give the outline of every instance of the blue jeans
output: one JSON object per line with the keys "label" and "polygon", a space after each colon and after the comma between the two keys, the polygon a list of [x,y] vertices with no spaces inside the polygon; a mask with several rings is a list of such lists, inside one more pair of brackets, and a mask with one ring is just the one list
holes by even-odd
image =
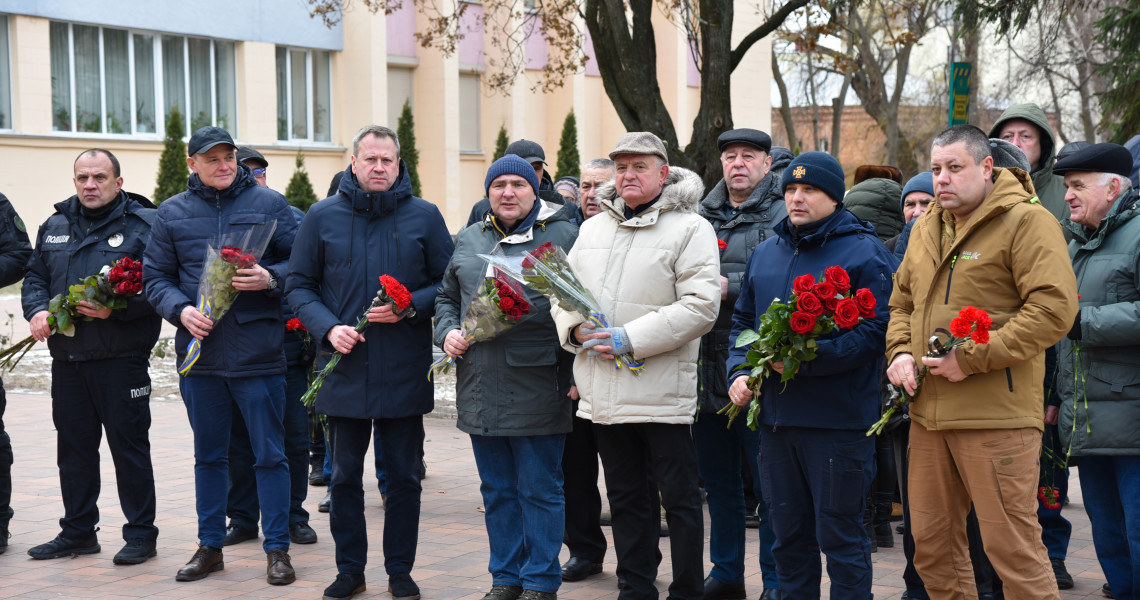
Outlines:
{"label": "blue jeans", "polygon": [[264,538],[263,547],[266,552],[277,549],[288,551],[290,540],[288,530],[290,485],[289,469],[284,450],[285,375],[233,378],[194,375],[180,377],[180,387],[194,436],[196,505],[199,523],[198,532],[200,544],[222,549],[225,534],[228,481],[228,455],[232,409],[235,403],[241,411],[248,428],[256,461],[254,465]]}
{"label": "blue jeans", "polygon": [[566,434],[528,436],[470,436],[480,478],[490,550],[489,568],[495,585],[517,586],[544,592],[556,593],[562,581],[559,559],[564,527],[565,511],[561,462]]}
{"label": "blue jeans", "polygon": [[710,532],[709,553],[713,567],[709,574],[721,582],[732,584],[744,584],[744,567],[746,534],[745,523],[745,498],[742,475],[742,454],[748,457],[747,466],[752,472],[755,496],[759,501],[759,560],[765,589],[780,589],[772,549],[775,539],[768,516],[768,509],[763,500],[758,461],[759,449],[759,434],[747,427],[745,419],[737,418],[729,429],[727,416],[714,413],[701,413],[692,428],[700,476],[704,481],[710,518]]}
{"label": "blue jeans", "polygon": [[1135,600],[1140,597],[1140,455],[1125,456],[1081,456],[1078,469],[1086,511],[1090,519],[1095,550],[1104,574],[1117,600]]}
{"label": "blue jeans", "polygon": [[875,471],[875,440],[860,430],[837,430],[791,427],[782,427],[775,430],[760,428],[760,466],[762,483],[776,541],[773,549],[777,565],[782,598],[786,600],[819,599],[822,570],[819,557],[821,550],[827,558],[827,570],[831,583],[830,598],[871,599],[872,571],[870,556],[871,543],[863,521],[866,500]]}

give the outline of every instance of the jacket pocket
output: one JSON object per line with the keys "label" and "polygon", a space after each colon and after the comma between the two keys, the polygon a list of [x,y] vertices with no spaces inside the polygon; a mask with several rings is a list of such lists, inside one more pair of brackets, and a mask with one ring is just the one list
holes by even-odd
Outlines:
{"label": "jacket pocket", "polygon": [[[1099,360],[1090,360],[1087,369],[1088,376],[1085,380],[1085,391],[1089,400],[1104,400],[1128,398],[1134,398],[1137,388],[1131,387],[1140,384],[1140,367],[1132,364]],[[1132,388],[1126,393],[1126,388]]]}
{"label": "jacket pocket", "polygon": [[[506,369],[500,388],[506,401],[505,413],[515,415],[543,415],[557,412],[560,408],[558,404],[559,399],[557,372],[557,347],[552,344],[539,346],[511,345],[506,347],[504,354]],[[523,422],[503,423],[512,428],[516,426],[527,427]]]}

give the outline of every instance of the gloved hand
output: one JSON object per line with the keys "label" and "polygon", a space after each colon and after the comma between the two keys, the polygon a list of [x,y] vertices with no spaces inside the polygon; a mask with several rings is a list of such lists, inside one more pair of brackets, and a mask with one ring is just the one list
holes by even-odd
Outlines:
{"label": "gloved hand", "polygon": [[591,333],[608,333],[610,337],[594,338],[587,340],[581,345],[588,350],[588,356],[592,357],[597,356],[600,352],[592,348],[600,345],[607,346],[611,346],[612,350],[608,353],[616,356],[628,353],[632,353],[632,346],[624,328],[625,327],[611,327],[609,328],[595,328]]}
{"label": "gloved hand", "polygon": [[1078,311],[1075,320],[1074,324],[1067,336],[1070,340],[1079,341],[1082,339],[1081,316],[1080,310]]}

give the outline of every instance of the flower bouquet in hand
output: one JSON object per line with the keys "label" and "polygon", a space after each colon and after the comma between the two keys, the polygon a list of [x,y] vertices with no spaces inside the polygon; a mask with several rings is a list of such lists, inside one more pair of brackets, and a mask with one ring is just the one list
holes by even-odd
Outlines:
{"label": "flower bouquet in hand", "polygon": [[[610,324],[593,295],[582,283],[571,267],[563,250],[548,242],[524,254],[521,263],[516,263],[500,254],[484,255],[480,256],[516,279],[546,296],[565,310],[577,313],[599,328],[609,328]],[[635,358],[631,352],[615,356],[614,363],[616,369],[626,368],[638,375],[645,362]]]}
{"label": "flower bouquet in hand", "polygon": [[[793,293],[788,303],[782,303],[776,298],[760,318],[758,329],[741,331],[736,341],[736,348],[748,346],[746,358],[737,368],[748,372],[747,386],[753,393],[747,415],[747,425],[753,430],[757,429],[761,403],[756,394],[764,380],[772,376],[774,363],[783,362],[783,370],[779,380],[785,384],[794,377],[801,364],[815,359],[818,346],[817,337],[832,332],[835,328],[852,329],[865,319],[875,317],[876,297],[867,287],[851,293],[850,276],[841,266],[832,266],[825,269],[823,277],[817,282],[812,274],[801,275],[793,281]],[[717,413],[728,415],[729,428],[744,408],[730,402]]]}
{"label": "flower bouquet in hand", "polygon": [[[92,317],[80,314],[78,308],[83,301],[97,310],[125,308],[128,298],[138,295],[143,290],[142,277],[142,263],[125,256],[100,269],[99,273],[84,278],[80,283],[69,286],[67,294],[58,294],[49,301],[47,322],[52,334],[58,333],[67,337],[75,336],[75,320],[91,321]],[[0,352],[0,369],[7,367],[10,372],[36,342],[34,336],[29,336]]]}
{"label": "flower bouquet in hand", "polygon": [[[236,300],[240,291],[233,287],[232,279],[238,275],[238,269],[250,268],[257,264],[269,243],[276,228],[276,220],[268,223],[254,225],[248,229],[227,233],[219,239],[215,238],[208,243],[198,288],[196,307],[199,313],[216,323],[220,321]],[[187,348],[186,357],[177,372],[186,377],[200,355],[202,342],[194,337]]]}
{"label": "flower bouquet in hand", "polygon": [[[508,276],[500,269],[495,268],[493,277],[487,277],[472,299],[465,312],[461,324],[460,334],[470,343],[489,340],[517,325],[532,315],[531,306],[527,300],[522,286]],[[449,356],[445,356],[432,363],[427,375],[429,382],[436,376],[448,372],[455,359]]]}
{"label": "flower bouquet in hand", "polygon": [[[380,287],[371,303],[364,310],[354,328],[357,333],[363,332],[369,324],[368,313],[374,308],[391,305],[394,313],[398,316],[406,315],[411,309],[412,295],[402,283],[388,275],[380,275]],[[301,399],[302,403],[307,407],[313,406],[325,379],[336,367],[343,356],[342,352],[336,351],[323,369],[318,373]]]}
{"label": "flower bouquet in hand", "polygon": [[[992,320],[984,310],[967,305],[959,311],[959,316],[951,320],[949,331],[941,328],[935,330],[935,334],[928,340],[928,351],[925,356],[933,358],[946,356],[954,349],[972,341],[976,344],[985,344],[989,342],[989,331],[992,326]],[[866,432],[868,436],[881,433],[893,414],[914,402],[914,396],[907,393],[902,386],[888,385],[889,396],[882,417]],[[929,367],[923,365],[916,377],[915,394],[918,390],[929,371]]]}

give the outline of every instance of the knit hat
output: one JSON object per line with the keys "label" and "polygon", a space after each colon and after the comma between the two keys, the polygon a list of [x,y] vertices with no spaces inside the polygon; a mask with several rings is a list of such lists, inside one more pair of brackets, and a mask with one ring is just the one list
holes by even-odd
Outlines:
{"label": "knit hat", "polygon": [[1024,152],[1017,146],[1007,141],[996,138],[990,138],[991,155],[993,159],[993,166],[1000,168],[1018,168],[1029,173],[1031,170],[1031,166]]}
{"label": "knit hat", "polygon": [[801,154],[794,159],[784,171],[781,180],[781,192],[785,191],[788,186],[793,183],[802,183],[811,185],[821,190],[838,204],[842,205],[845,189],[845,175],[841,165],[835,158],[825,152],[814,151]]}
{"label": "knit hat", "polygon": [[917,174],[909,180],[908,180],[903,188],[900,198],[900,205],[905,208],[905,199],[910,193],[918,191],[934,196],[932,172],[928,171]]}
{"label": "knit hat", "polygon": [[493,163],[487,172],[485,180],[485,192],[489,197],[489,189],[493,181],[503,175],[512,174],[525,178],[531,186],[537,199],[539,186],[539,182],[533,166],[523,158],[512,154],[507,154]]}

